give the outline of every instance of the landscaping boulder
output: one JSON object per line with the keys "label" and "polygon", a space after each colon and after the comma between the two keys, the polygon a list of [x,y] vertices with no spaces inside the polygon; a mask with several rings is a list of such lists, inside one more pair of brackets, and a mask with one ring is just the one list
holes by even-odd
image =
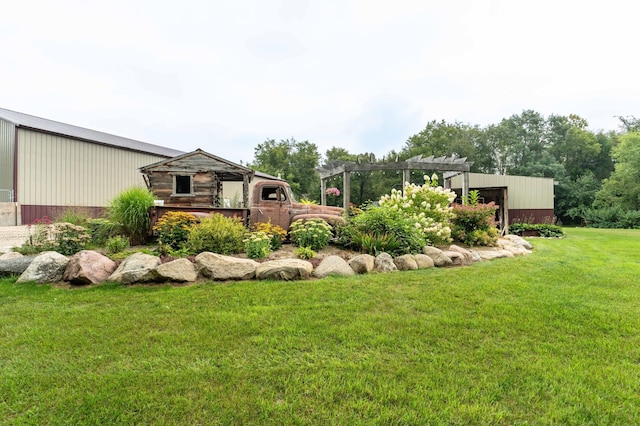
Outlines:
{"label": "landscaping boulder", "polygon": [[83,250],[70,257],[69,262],[63,276],[64,281],[68,281],[72,284],[78,285],[95,284],[106,280],[116,269],[116,263],[107,257],[95,251],[87,250]]}
{"label": "landscaping boulder", "polygon": [[483,260],[478,252],[479,251],[473,250],[471,251],[472,257],[473,262],[479,262]]}
{"label": "landscaping boulder", "polygon": [[451,245],[447,251],[460,253],[463,256],[464,260],[464,265],[471,265],[473,262],[473,257],[472,253],[468,250],[461,247],[457,245]]}
{"label": "landscaping boulder", "polygon": [[397,271],[398,269],[394,262],[392,257],[387,253],[383,253],[378,254],[375,258],[374,265],[374,270],[378,272],[390,272]]}
{"label": "landscaping boulder", "polygon": [[449,266],[465,266],[467,265],[466,261],[464,257],[461,253],[453,251],[443,251],[443,254],[449,258],[452,262],[453,263]]}
{"label": "landscaping boulder", "polygon": [[198,272],[195,265],[189,260],[184,258],[180,258],[160,265],[143,276],[141,281],[162,282],[192,282],[197,280],[198,276]]}
{"label": "landscaping boulder", "polygon": [[5,260],[19,258],[24,257],[21,253],[10,251],[11,252],[4,253],[0,255],[0,260]]}
{"label": "landscaping boulder", "polygon": [[419,270],[420,269],[426,269],[431,268],[435,266],[434,262],[432,258],[424,254],[416,254],[414,257]]}
{"label": "landscaping boulder", "polygon": [[19,255],[18,257],[0,259],[0,276],[4,276],[19,275],[23,273],[28,267],[32,262],[35,256],[24,256],[19,253],[15,253]]}
{"label": "landscaping boulder", "polygon": [[482,260],[491,260],[499,258],[505,258],[509,257],[513,258],[514,254],[506,250],[498,249],[491,249],[489,250],[478,250],[478,253]]}
{"label": "landscaping boulder", "polygon": [[262,280],[268,279],[279,280],[292,280],[307,279],[310,277],[313,270],[313,265],[307,261],[299,259],[282,259],[269,261],[259,264],[255,272],[257,279]]}
{"label": "landscaping boulder", "polygon": [[319,278],[323,278],[331,275],[346,276],[350,276],[355,275],[355,271],[351,267],[344,259],[339,256],[335,255],[330,255],[323,259],[321,263],[318,266],[313,272],[313,276]]}
{"label": "landscaping boulder", "polygon": [[128,284],[138,282],[149,272],[161,264],[160,258],[159,257],[141,253],[135,253],[124,260],[115,271],[107,280]]}
{"label": "landscaping boulder", "polygon": [[418,265],[415,258],[412,254],[407,254],[399,256],[392,260],[396,266],[398,270],[404,271],[409,270],[418,270]]}
{"label": "landscaping boulder", "polygon": [[256,268],[261,264],[251,259],[244,259],[207,252],[203,252],[196,256],[195,260],[197,269],[202,276],[216,280],[248,280],[253,279],[256,275]]}
{"label": "landscaping boulder", "polygon": [[68,263],[68,258],[62,254],[52,251],[44,252],[35,257],[26,269],[17,280],[17,283],[33,282],[42,283],[51,283],[61,281],[67,265]]}
{"label": "landscaping boulder", "polygon": [[528,250],[533,250],[533,245],[522,237],[515,235],[510,234],[506,235],[502,238],[511,242],[511,244],[517,247],[521,247]]}
{"label": "landscaping boulder", "polygon": [[369,273],[374,269],[375,263],[375,257],[369,254],[361,254],[352,258],[348,263],[355,273],[360,274]]}
{"label": "landscaping boulder", "polygon": [[452,266],[453,262],[450,257],[446,256],[443,251],[435,247],[429,246],[424,246],[423,249],[423,253],[431,258],[434,262],[435,266],[439,267]]}

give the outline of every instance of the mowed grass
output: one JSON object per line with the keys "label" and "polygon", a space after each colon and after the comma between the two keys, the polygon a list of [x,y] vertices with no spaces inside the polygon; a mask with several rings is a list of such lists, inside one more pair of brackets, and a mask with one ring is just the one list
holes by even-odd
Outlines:
{"label": "mowed grass", "polygon": [[640,424],[640,231],[569,229],[563,240],[534,239],[534,255],[477,264],[471,267],[381,274],[300,282],[263,282],[211,283],[181,287],[126,287],[108,284],[90,288],[62,289],[44,285],[16,285],[12,279],[0,280],[0,424],[408,424]]}

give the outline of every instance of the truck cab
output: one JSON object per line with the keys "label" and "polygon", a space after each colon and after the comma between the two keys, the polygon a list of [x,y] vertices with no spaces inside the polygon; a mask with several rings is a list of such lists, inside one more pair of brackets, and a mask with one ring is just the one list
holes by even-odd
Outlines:
{"label": "truck cab", "polygon": [[254,223],[271,221],[272,224],[277,225],[288,231],[290,226],[295,220],[303,219],[320,218],[332,224],[344,221],[343,216],[343,209],[338,207],[325,206],[297,203],[288,183],[281,181],[262,181],[255,183],[253,190],[253,196],[250,215],[250,219]]}

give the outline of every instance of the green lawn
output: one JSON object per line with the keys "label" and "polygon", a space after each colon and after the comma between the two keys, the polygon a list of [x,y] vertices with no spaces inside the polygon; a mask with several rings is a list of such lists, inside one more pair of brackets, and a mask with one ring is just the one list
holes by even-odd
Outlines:
{"label": "green lawn", "polygon": [[407,424],[640,424],[640,231],[569,229],[564,240],[534,240],[535,252],[530,256],[483,263],[465,268],[427,270],[299,282],[264,282],[212,283],[183,287],[124,287],[112,284],[67,290],[44,285],[16,285],[12,279],[0,280],[0,423],[5,424]]}

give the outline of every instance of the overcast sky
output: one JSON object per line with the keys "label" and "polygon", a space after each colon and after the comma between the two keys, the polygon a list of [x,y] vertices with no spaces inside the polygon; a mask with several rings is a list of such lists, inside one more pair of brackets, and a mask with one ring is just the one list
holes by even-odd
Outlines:
{"label": "overcast sky", "polygon": [[187,0],[19,1],[3,2],[0,17],[1,87],[0,107],[185,151],[199,148],[236,162],[252,162],[255,147],[269,138],[307,140],[317,145],[321,153],[337,145],[353,153],[374,152],[379,156],[402,148],[406,140],[433,119],[488,125],[529,108],[544,114],[577,114],[588,120],[591,129],[617,130],[617,116],[640,115],[640,66],[638,26],[640,3],[629,0],[443,1],[310,0]]}

